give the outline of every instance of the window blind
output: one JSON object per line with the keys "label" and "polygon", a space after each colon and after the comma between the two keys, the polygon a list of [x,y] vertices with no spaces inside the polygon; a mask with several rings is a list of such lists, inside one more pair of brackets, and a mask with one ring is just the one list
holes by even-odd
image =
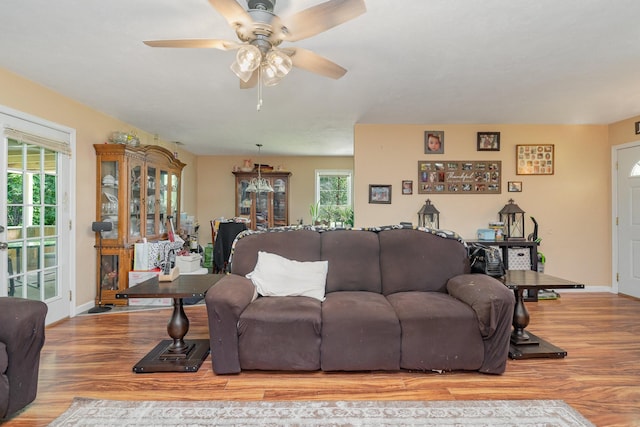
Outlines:
{"label": "window blind", "polygon": [[20,142],[36,145],[71,157],[71,149],[70,144],[66,141],[57,140],[14,129],[9,127],[5,127],[4,132],[7,137],[12,138]]}

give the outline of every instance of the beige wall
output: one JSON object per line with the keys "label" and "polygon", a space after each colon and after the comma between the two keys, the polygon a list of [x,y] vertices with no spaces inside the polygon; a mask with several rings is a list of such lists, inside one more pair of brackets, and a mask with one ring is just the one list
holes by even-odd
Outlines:
{"label": "beige wall", "polygon": [[[0,105],[71,128],[76,129],[76,152],[73,160],[76,166],[76,205],[75,209],[76,239],[76,277],[77,283],[76,302],[77,306],[89,303],[93,300],[96,291],[95,276],[96,260],[94,247],[95,235],[91,231],[91,223],[95,221],[96,169],[96,156],[92,145],[104,142],[113,130],[132,131],[131,126],[110,116],[101,113],[75,101],[0,68]],[[195,210],[195,156],[179,148],[179,158],[187,164],[183,173],[183,179],[185,190],[182,200],[186,209]],[[154,143],[153,135],[138,129],[134,129],[145,145]],[[174,151],[173,145],[160,141],[160,145],[164,145]]]}
{"label": "beige wall", "polygon": [[640,115],[628,119],[613,123],[608,126],[608,138],[611,146],[619,145],[631,142],[636,142],[640,141],[640,135],[635,134],[635,122],[640,121]]}
{"label": "beige wall", "polygon": [[[611,286],[611,208],[610,149],[607,126],[469,125],[380,125],[358,124],[355,128],[355,221],[357,226],[391,224],[406,220],[417,224],[417,212],[428,197],[441,213],[441,227],[456,231],[467,239],[474,239],[477,228],[486,228],[489,221],[498,219],[498,211],[512,198],[526,213],[525,235],[533,232],[533,224],[527,217],[534,216],[540,225],[539,234],[542,239],[540,250],[548,258],[545,272],[591,285]],[[501,160],[503,169],[502,195],[417,195],[417,164],[418,160]],[[551,176],[521,176],[515,174],[515,144],[555,144],[555,174]],[[423,135],[426,129],[445,131],[445,153],[438,155],[424,155]],[[478,131],[501,131],[501,150],[497,152],[476,152],[476,135]],[[392,205],[368,204],[368,184],[392,184]],[[414,194],[409,196],[400,194],[401,181],[406,179],[414,180]],[[522,181],[524,190],[520,193],[506,192],[507,181]]]}
{"label": "beige wall", "polygon": [[[201,244],[211,243],[211,237],[209,221],[218,217],[232,218],[235,214],[235,177],[232,172],[234,166],[241,166],[244,158],[233,156],[200,156],[197,160],[197,179],[198,187],[196,191],[197,203],[197,218],[201,226],[200,239]],[[306,225],[310,222],[309,206],[314,202],[315,182],[315,169],[353,169],[353,157],[298,157],[261,157],[260,163],[274,166],[282,166],[283,169],[292,173],[290,180],[290,223],[296,223],[301,218]]]}

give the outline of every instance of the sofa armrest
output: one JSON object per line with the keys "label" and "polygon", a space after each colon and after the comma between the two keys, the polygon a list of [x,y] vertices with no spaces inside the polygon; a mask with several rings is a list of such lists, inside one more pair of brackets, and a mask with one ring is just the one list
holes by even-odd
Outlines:
{"label": "sofa armrest", "polygon": [[256,294],[255,287],[251,281],[243,276],[231,274],[224,277],[208,291],[205,297],[208,318],[211,354],[213,369],[216,374],[222,374],[237,373],[241,370],[240,366],[238,348],[238,332],[237,327],[240,315],[255,298]]}
{"label": "sofa armrest", "polygon": [[[0,302],[0,339],[6,346],[7,370],[0,373],[7,376],[9,387],[9,399],[4,412],[0,411],[0,418],[7,416],[22,408],[34,400],[37,393],[40,353],[45,341],[45,319],[47,311],[47,305],[40,301],[9,297],[1,297]],[[4,406],[0,402],[0,407]]]}
{"label": "sofa armrest", "polygon": [[451,278],[447,284],[448,293],[455,298],[469,305],[475,312],[478,319],[479,329],[484,341],[484,361],[479,371],[485,373],[500,374],[505,371],[508,356],[512,322],[515,303],[515,295],[503,283],[492,277],[481,274],[465,274]]}
{"label": "sofa armrest", "polygon": [[504,317],[505,312],[509,313],[508,320],[510,325],[513,317],[513,308],[515,304],[515,298],[513,292],[506,287],[502,282],[490,276],[482,274],[464,274],[452,278],[448,281],[447,286],[448,293],[455,298],[469,305],[476,313],[483,338],[489,338],[496,332],[499,321]]}

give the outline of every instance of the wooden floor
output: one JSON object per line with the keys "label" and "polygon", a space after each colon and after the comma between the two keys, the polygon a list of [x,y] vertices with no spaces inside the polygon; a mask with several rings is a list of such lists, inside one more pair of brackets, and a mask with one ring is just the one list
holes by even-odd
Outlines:
{"label": "wooden floor", "polygon": [[[349,373],[322,373],[244,372],[238,375],[220,376],[213,374],[209,357],[197,373],[134,374],[130,368],[160,341],[166,338],[166,324],[171,310],[167,308],[142,312],[76,316],[48,328],[41,361],[38,397],[29,407],[7,422],[5,426],[44,426],[67,409],[74,397],[133,400],[468,400],[495,399],[563,399],[597,426],[640,426],[640,300],[605,293],[566,293],[558,300],[526,303],[531,315],[530,330],[568,351],[566,359],[509,360],[505,375],[493,376],[470,372],[441,373],[383,372]],[[185,308],[192,324],[187,338],[208,338],[205,306],[189,306]]]}

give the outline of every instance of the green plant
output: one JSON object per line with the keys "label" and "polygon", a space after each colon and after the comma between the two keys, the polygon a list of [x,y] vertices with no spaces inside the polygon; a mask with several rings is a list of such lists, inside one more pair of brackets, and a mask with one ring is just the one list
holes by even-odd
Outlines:
{"label": "green plant", "polygon": [[311,217],[311,224],[315,224],[319,219],[320,209],[320,201],[316,201],[318,202],[311,204],[309,210]]}
{"label": "green plant", "polygon": [[344,207],[333,205],[321,206],[317,221],[330,225],[334,225],[342,227],[346,227],[353,226],[354,222],[354,218],[353,209],[350,207]]}

